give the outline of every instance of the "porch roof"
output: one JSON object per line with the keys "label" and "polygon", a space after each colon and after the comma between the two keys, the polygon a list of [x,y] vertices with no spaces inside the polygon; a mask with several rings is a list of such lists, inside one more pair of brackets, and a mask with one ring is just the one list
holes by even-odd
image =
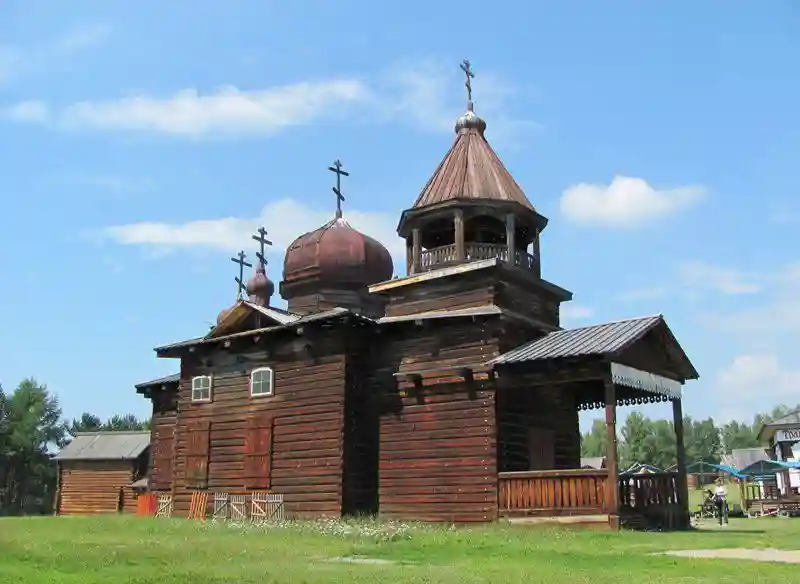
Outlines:
{"label": "porch roof", "polygon": [[652,316],[642,317],[552,332],[538,339],[525,344],[500,355],[489,362],[493,365],[504,365],[578,357],[600,356],[605,357],[615,357],[638,342],[649,332],[660,327],[665,333],[667,342],[680,365],[681,373],[684,379],[697,379],[699,375],[667,325],[661,314]]}

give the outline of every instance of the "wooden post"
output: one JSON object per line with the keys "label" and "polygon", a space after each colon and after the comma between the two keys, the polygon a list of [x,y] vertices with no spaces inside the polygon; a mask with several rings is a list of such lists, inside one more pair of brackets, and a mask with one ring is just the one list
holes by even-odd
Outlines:
{"label": "wooden post", "polygon": [[512,266],[517,265],[516,256],[515,226],[515,215],[511,213],[506,215],[506,241],[508,257],[508,261]]}
{"label": "wooden post", "polygon": [[607,444],[606,465],[608,473],[606,487],[606,502],[609,525],[612,529],[619,529],[619,482],[617,452],[616,419],[616,401],[615,386],[609,375],[604,378],[605,402],[605,414],[607,438]]}
{"label": "wooden post", "polygon": [[406,238],[406,275],[412,275],[413,251],[413,242],[410,236]]}
{"label": "wooden post", "polygon": [[415,274],[419,273],[421,268],[420,264],[421,256],[421,234],[420,229],[416,228],[412,230],[412,255],[411,274]]}
{"label": "wooden post", "polygon": [[540,246],[540,241],[539,239],[540,235],[538,230],[536,230],[535,237],[533,241],[532,248],[532,254],[534,258],[534,271],[537,276],[541,276]]}
{"label": "wooden post", "polygon": [[465,246],[464,223],[463,211],[460,209],[455,210],[454,223],[456,254],[456,261],[462,261],[466,258]]}
{"label": "wooden post", "polygon": [[689,498],[686,471],[686,457],[684,441],[684,432],[682,408],[682,401],[680,398],[672,399],[673,413],[673,422],[676,435],[676,442],[678,474],[678,488],[680,503],[685,513],[681,518],[682,522],[682,527],[688,527],[689,523],[689,511],[688,502]]}

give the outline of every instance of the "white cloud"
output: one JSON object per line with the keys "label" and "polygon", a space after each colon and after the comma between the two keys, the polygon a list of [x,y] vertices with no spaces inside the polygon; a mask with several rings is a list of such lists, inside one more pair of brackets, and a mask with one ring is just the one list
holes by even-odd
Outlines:
{"label": "white cloud", "polygon": [[28,101],[21,102],[4,110],[2,115],[11,121],[28,122],[46,122],[49,118],[50,113],[46,103],[39,101]]}
{"label": "white cloud", "polygon": [[136,97],[100,102],[80,102],[67,107],[59,115],[60,123],[70,128],[149,132],[195,136],[210,134],[237,134],[270,135],[290,126],[310,123],[323,116],[340,117],[343,108],[349,105],[369,103],[371,93],[360,81],[347,79],[314,83],[308,82],[251,92],[241,91],[233,87],[224,87],[212,94],[202,95],[195,90],[185,90],[165,99],[146,97]]}
{"label": "white cloud", "polygon": [[731,295],[748,294],[753,294],[762,290],[762,285],[758,280],[758,276],[736,269],[717,266],[699,261],[690,261],[682,264],[679,268],[680,277],[685,284],[695,289],[708,289],[719,293]]}
{"label": "white cloud", "polygon": [[[401,123],[436,132],[452,131],[457,117],[465,109],[465,96],[459,89],[458,69],[435,60],[424,60],[419,62],[398,64],[373,78],[336,78],[249,90],[228,86],[204,95],[191,87],[168,96],[135,95],[117,99],[86,101],[52,109],[51,120],[59,127],[75,130],[96,130],[145,132],[195,137],[221,135],[272,135],[292,126],[307,124],[323,119],[327,122],[345,120],[366,123]],[[487,72],[480,75],[480,90],[476,89],[476,110],[487,119],[492,141],[509,142],[520,130],[536,126],[532,121],[512,118],[508,113],[509,104],[517,95],[516,89],[497,76]]]}
{"label": "white cloud", "polygon": [[[143,222],[105,228],[103,236],[121,244],[143,246],[159,254],[167,253],[181,248],[204,248],[229,253],[233,250],[242,249],[249,250],[253,247],[252,234],[262,225],[267,226],[273,246],[270,250],[274,261],[276,255],[281,258],[289,244],[300,234],[316,229],[332,218],[332,212],[312,209],[294,199],[284,199],[266,205],[255,217],[232,217],[189,221],[183,223]],[[405,257],[405,242],[396,235],[396,215],[385,213],[348,210],[344,218],[355,228],[383,243],[395,258],[395,271],[400,274],[402,267],[398,262]]]}
{"label": "white cloud", "polygon": [[772,354],[747,354],[737,356],[717,373],[713,388],[715,401],[720,404],[720,411],[714,416],[722,421],[733,419],[751,419],[754,413],[766,409],[765,400],[770,404],[786,403],[791,405],[800,401],[800,368],[788,366]]}
{"label": "white cloud", "polygon": [[589,307],[569,302],[561,305],[560,310],[560,314],[562,325],[584,320],[593,316],[595,311]]}
{"label": "white cloud", "polygon": [[673,215],[699,201],[705,194],[705,189],[699,186],[686,186],[670,189],[656,189],[640,178],[627,177],[617,175],[609,185],[582,183],[568,187],[563,193],[560,202],[560,209],[567,219],[579,224],[616,228],[643,226],[665,217]]}

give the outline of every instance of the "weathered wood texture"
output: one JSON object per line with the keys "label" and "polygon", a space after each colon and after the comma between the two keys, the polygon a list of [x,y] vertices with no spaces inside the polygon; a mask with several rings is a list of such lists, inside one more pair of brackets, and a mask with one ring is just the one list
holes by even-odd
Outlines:
{"label": "weathered wood texture", "polygon": [[132,512],[136,511],[135,493],[128,487],[136,478],[136,461],[60,461],[59,469],[58,515],[71,515],[117,513],[121,511]]}
{"label": "weathered wood texture", "polygon": [[447,378],[436,377],[423,381],[417,389],[401,390],[389,380],[393,370],[434,370],[459,364],[480,363],[496,353],[497,341],[492,321],[479,319],[475,322],[467,320],[447,324],[430,323],[424,327],[400,326],[382,334],[381,345],[385,360],[373,370],[372,387],[384,394],[380,428],[380,466],[379,481],[380,515],[390,518],[456,522],[491,521],[497,517],[497,479],[494,390],[490,381],[448,382]]}
{"label": "weathered wood texture", "polygon": [[608,472],[603,470],[556,470],[500,473],[498,499],[500,514],[506,516],[551,516],[604,514],[608,512],[606,503],[605,488]]}
{"label": "weathered wood texture", "polygon": [[[283,494],[288,517],[339,516],[342,511],[342,483],[345,382],[345,355],[338,335],[330,335],[310,341],[271,337],[269,348],[251,346],[247,351],[237,353],[221,351],[198,357],[186,357],[182,360],[179,399],[179,414],[175,430],[173,468],[174,515],[184,516],[188,513],[192,490],[199,489],[234,492],[250,489],[268,489]],[[250,371],[264,365],[274,369],[274,396],[251,397],[249,390]],[[191,380],[194,375],[213,375],[212,402],[202,403],[191,402]]]}
{"label": "weathered wood texture", "polygon": [[167,491],[172,491],[173,480],[174,435],[178,412],[178,397],[177,384],[164,389],[157,390],[150,396],[153,403],[153,410],[151,422],[151,441],[150,456],[148,468],[148,486],[150,490]]}
{"label": "weathered wood texture", "polygon": [[683,500],[680,473],[652,473],[654,474],[618,477],[620,524],[635,529],[661,529],[666,530],[685,529],[689,527],[688,501]]}
{"label": "weathered wood texture", "polygon": [[500,472],[580,468],[580,434],[578,416],[573,392],[569,386],[521,386],[503,387],[498,390],[496,399],[498,434],[498,468]]}
{"label": "weathered wood texture", "polygon": [[349,308],[369,315],[378,316],[382,315],[385,300],[375,295],[370,295],[366,288],[362,287],[349,289],[345,288],[336,289],[324,288],[316,286],[310,286],[306,284],[302,286],[282,287],[282,294],[287,301],[287,309],[291,312],[304,315],[328,310],[339,307]]}
{"label": "weathered wood texture", "polygon": [[[490,267],[479,271],[452,274],[435,279],[422,281],[392,288],[375,294],[385,296],[388,300],[385,311],[388,316],[398,316],[438,310],[453,310],[492,305],[500,307],[541,324],[541,329],[552,330],[559,326],[559,309],[560,299],[540,282],[536,276],[526,271],[510,268]],[[530,335],[525,335],[523,342],[530,339]]]}

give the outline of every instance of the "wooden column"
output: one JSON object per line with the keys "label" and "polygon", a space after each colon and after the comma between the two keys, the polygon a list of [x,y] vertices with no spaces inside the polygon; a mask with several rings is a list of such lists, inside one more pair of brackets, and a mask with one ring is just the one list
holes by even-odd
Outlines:
{"label": "wooden column", "polygon": [[534,271],[537,276],[541,277],[541,270],[540,247],[540,243],[539,239],[540,235],[537,229],[535,237],[532,244],[532,254],[534,257]]}
{"label": "wooden column", "polygon": [[506,215],[505,225],[506,223],[506,241],[508,256],[508,262],[512,265],[517,265],[516,258],[515,224],[515,215],[510,213]]}
{"label": "wooden column", "polygon": [[456,252],[456,261],[462,261],[466,258],[465,246],[464,223],[463,211],[460,209],[455,210],[454,223],[455,240]]}
{"label": "wooden column", "polygon": [[416,228],[412,230],[412,251],[411,274],[416,274],[420,272],[421,248],[421,234],[420,229]]}
{"label": "wooden column", "polygon": [[605,402],[605,413],[607,440],[606,466],[608,473],[606,485],[606,502],[609,525],[612,529],[619,529],[619,478],[617,452],[616,417],[616,397],[615,386],[609,375],[604,378]]}
{"label": "wooden column", "polygon": [[406,275],[412,275],[413,251],[413,241],[411,236],[406,237]]}
{"label": "wooden column", "polygon": [[676,435],[678,482],[677,488],[680,499],[680,503],[685,512],[685,517],[681,518],[686,522],[682,527],[689,527],[689,511],[688,502],[689,498],[687,477],[686,472],[686,457],[684,441],[684,431],[682,407],[682,400],[679,398],[672,400],[673,414],[673,422]]}

